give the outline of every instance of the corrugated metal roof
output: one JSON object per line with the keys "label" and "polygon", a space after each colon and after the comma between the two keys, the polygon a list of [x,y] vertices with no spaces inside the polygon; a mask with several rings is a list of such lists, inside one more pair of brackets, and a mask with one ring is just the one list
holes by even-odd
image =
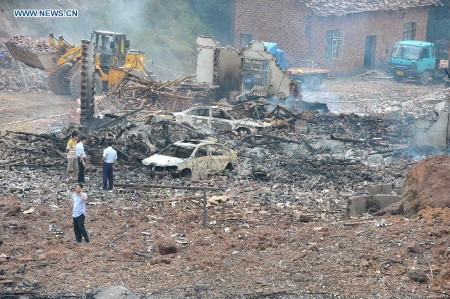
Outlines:
{"label": "corrugated metal roof", "polygon": [[397,10],[403,9],[441,5],[441,0],[303,0],[304,3],[316,14],[320,16],[327,16],[334,15],[338,16],[343,15],[356,13],[376,11]]}

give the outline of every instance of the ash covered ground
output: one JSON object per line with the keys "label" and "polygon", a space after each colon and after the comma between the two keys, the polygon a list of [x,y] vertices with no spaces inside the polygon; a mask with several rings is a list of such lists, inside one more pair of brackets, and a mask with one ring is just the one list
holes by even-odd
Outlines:
{"label": "ash covered ground", "polygon": [[[71,98],[47,93],[2,93],[0,104],[5,117],[1,119],[0,156],[0,228],[0,292],[3,296],[31,298],[81,297],[126,292],[151,298],[448,298],[450,290],[449,209],[445,205],[449,185],[439,184],[439,188],[425,190],[444,203],[443,207],[425,208],[412,214],[374,216],[368,212],[356,217],[348,217],[348,198],[368,194],[370,185],[391,185],[396,195],[402,195],[407,175],[419,162],[449,168],[448,160],[422,160],[436,152],[415,152],[409,148],[415,120],[421,119],[432,122],[435,118],[434,105],[448,99],[450,91],[441,84],[422,86],[406,82],[401,84],[385,79],[370,77],[327,81],[320,91],[302,94],[305,101],[327,103],[330,114],[302,113],[307,123],[307,133],[298,133],[289,128],[277,128],[260,135],[243,137],[230,133],[219,134],[217,139],[238,151],[238,167],[231,172],[194,180],[151,177],[149,170],[136,159],[118,161],[115,179],[117,184],[196,186],[205,186],[222,189],[206,193],[208,202],[205,227],[202,212],[203,192],[153,188],[117,187],[113,193],[101,192],[101,167],[95,160],[105,146],[103,136],[112,133],[105,131],[94,133],[94,142],[85,146],[90,156],[86,187],[90,200],[86,225],[91,237],[91,244],[75,244],[73,238],[70,197],[76,185],[64,182],[66,162],[63,155],[67,133],[67,128],[78,105]],[[444,171],[434,178],[410,180],[414,184],[432,185],[434,181],[448,180]],[[56,105],[54,111],[37,104],[46,96]],[[147,115],[143,112],[128,120],[139,127]],[[120,150],[132,157],[139,157],[134,148],[120,145]],[[157,128],[151,128],[157,150],[160,146]],[[19,110],[11,111],[11,100],[21,105]],[[266,173],[266,178],[255,176],[255,171]],[[417,168],[415,177],[425,172]],[[24,114],[32,108],[33,116]]]}

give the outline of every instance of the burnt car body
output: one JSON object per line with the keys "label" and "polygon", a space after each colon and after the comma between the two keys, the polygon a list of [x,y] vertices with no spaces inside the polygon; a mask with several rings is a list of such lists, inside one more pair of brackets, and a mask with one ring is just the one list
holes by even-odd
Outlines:
{"label": "burnt car body", "polygon": [[174,143],[165,148],[159,153],[142,160],[142,163],[151,167],[154,174],[161,174],[163,175],[170,174],[176,177],[198,177],[210,174],[220,173],[226,170],[231,170],[237,165],[237,155],[235,151],[227,147],[222,144],[211,141],[199,140],[182,140]]}
{"label": "burnt car body", "polygon": [[221,131],[236,131],[241,134],[255,134],[259,130],[271,127],[269,123],[255,121],[247,119],[236,119],[232,116],[223,108],[216,106],[196,106],[198,107],[193,107],[181,112],[177,112],[173,113],[176,121],[197,128],[209,128]]}

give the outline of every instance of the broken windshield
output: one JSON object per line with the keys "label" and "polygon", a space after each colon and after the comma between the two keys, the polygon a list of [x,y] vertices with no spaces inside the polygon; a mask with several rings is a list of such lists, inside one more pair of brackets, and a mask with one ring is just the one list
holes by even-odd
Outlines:
{"label": "broken windshield", "polygon": [[393,52],[392,57],[397,58],[402,58],[411,60],[415,60],[419,59],[420,51],[421,51],[421,47],[417,46],[407,45],[399,45],[394,48]]}
{"label": "broken windshield", "polygon": [[170,145],[170,146],[162,150],[160,153],[162,155],[179,158],[181,158],[185,159],[190,157],[193,151],[193,148],[186,148],[174,145]]}

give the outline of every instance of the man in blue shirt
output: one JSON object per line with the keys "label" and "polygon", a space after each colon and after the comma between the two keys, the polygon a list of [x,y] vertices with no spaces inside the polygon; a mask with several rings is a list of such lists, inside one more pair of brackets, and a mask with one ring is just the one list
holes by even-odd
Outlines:
{"label": "man in blue shirt", "polygon": [[82,192],[83,186],[80,182],[76,187],[76,193],[72,194],[73,211],[72,209],[73,224],[76,240],[76,242],[81,243],[83,236],[86,243],[89,243],[89,238],[86,230],[84,225],[86,212],[86,203],[88,199],[86,193]]}
{"label": "man in blue shirt", "polygon": [[117,159],[117,152],[112,147],[113,142],[112,141],[108,141],[107,143],[108,147],[103,151],[103,156],[102,160],[103,164],[103,172],[102,176],[103,180],[103,190],[109,190],[109,192],[112,192],[113,186],[113,176],[114,164]]}

